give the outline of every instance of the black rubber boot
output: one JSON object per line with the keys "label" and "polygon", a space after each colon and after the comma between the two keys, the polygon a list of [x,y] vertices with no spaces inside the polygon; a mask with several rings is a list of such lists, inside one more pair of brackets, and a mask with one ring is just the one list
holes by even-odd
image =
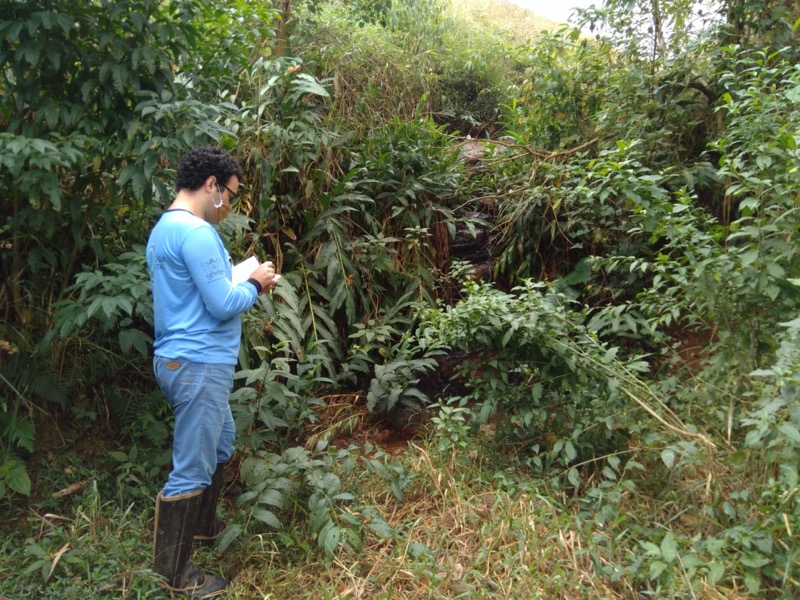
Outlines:
{"label": "black rubber boot", "polygon": [[193,546],[211,546],[222,531],[226,526],[225,522],[217,516],[217,506],[224,481],[224,471],[225,463],[218,463],[216,470],[212,476],[210,485],[203,490],[198,511],[193,541]]}
{"label": "black rubber boot", "polygon": [[173,594],[185,594],[192,598],[210,598],[220,595],[228,584],[223,579],[205,574],[188,560],[192,549],[192,541],[202,490],[193,493],[172,497],[164,497],[161,493],[157,496],[154,538],[154,571],[167,578],[167,586]]}

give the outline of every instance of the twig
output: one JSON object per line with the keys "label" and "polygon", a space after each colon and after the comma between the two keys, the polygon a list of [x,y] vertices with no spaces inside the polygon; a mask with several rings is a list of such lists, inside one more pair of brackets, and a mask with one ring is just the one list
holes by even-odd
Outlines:
{"label": "twig", "polygon": [[596,137],[578,146],[566,150],[556,151],[550,151],[532,148],[518,143],[509,143],[498,140],[473,140],[479,143],[484,144],[500,145],[507,148],[518,150],[522,150],[523,152],[509,157],[497,158],[495,162],[504,162],[514,160],[527,155],[540,160],[552,160],[575,154],[597,143],[601,139]]}

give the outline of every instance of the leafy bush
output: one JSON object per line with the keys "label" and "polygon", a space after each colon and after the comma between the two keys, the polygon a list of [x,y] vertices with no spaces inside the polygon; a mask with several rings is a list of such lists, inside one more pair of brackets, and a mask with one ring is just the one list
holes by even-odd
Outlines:
{"label": "leafy bush", "polygon": [[[412,479],[401,467],[383,465],[384,455],[368,446],[361,455],[352,447],[345,450],[336,450],[321,443],[315,452],[298,447],[287,448],[281,455],[259,451],[246,458],[241,466],[241,477],[248,490],[236,501],[238,505],[247,508],[248,529],[275,531],[283,528],[285,522],[301,516],[306,517],[311,534],[328,557],[345,550],[352,552],[361,551],[365,532],[370,531],[385,539],[395,537],[396,533],[373,508],[357,504],[355,495],[344,490],[342,480],[337,471],[350,475],[358,468],[380,474],[391,486],[397,498],[402,499],[404,489]],[[233,523],[221,535],[217,547],[224,549],[242,534],[244,527],[238,523]]]}
{"label": "leafy bush", "polygon": [[366,125],[370,123],[385,123],[396,117],[406,121],[414,117],[431,88],[432,71],[430,63],[433,58],[431,53],[416,53],[408,51],[403,32],[389,32],[385,26],[385,15],[391,3],[371,3],[366,16],[362,10],[349,8],[336,0],[315,5],[306,13],[300,13],[297,18],[304,19],[298,33],[298,44],[308,63],[318,69],[320,78],[332,80],[331,120],[353,129],[362,134],[367,133]]}
{"label": "leafy bush", "polygon": [[76,334],[76,330],[80,330],[79,337],[85,336],[94,321],[99,327],[98,333],[88,336],[96,338],[116,332],[119,351],[125,355],[133,348],[140,356],[149,357],[149,346],[153,338],[142,329],[150,330],[153,323],[153,310],[149,277],[146,265],[143,246],[137,246],[135,251],[121,254],[117,262],[105,264],[105,271],[83,272],[76,277],[76,282],[65,291],[77,296],[58,302],[54,328],[62,341]]}
{"label": "leafy bush", "polygon": [[453,307],[428,314],[420,329],[421,344],[434,343],[471,352],[473,357],[460,365],[459,372],[466,381],[470,393],[460,399],[459,406],[468,408],[473,427],[493,422],[499,437],[511,436],[531,452],[530,463],[540,470],[550,473],[562,468],[573,485],[579,486],[579,475],[575,465],[586,465],[624,446],[631,431],[641,431],[649,425],[641,422],[642,410],[655,419],[654,428],[689,437],[706,438],[690,432],[638,374],[649,367],[642,360],[619,357],[619,348],[604,346],[582,323],[582,316],[570,310],[567,296],[529,281],[507,294],[484,284],[466,283],[467,296]]}

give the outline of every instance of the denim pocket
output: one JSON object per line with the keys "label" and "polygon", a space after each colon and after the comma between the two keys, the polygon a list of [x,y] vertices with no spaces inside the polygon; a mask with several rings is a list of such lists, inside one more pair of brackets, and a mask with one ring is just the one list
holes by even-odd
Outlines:
{"label": "denim pocket", "polygon": [[154,374],[157,382],[160,388],[173,408],[189,399],[192,393],[191,389],[194,379],[193,374],[192,363],[185,361],[178,361],[161,357],[155,357],[153,363]]}

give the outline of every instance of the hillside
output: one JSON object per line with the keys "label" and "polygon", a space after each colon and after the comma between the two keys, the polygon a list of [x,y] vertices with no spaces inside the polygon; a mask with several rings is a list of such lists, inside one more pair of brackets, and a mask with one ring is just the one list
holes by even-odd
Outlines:
{"label": "hillside", "polygon": [[535,38],[541,31],[554,31],[565,25],[551,21],[515,4],[501,0],[453,0],[452,7],[455,14],[466,22],[473,22],[482,27],[491,29],[520,44],[524,44]]}
{"label": "hillside", "polygon": [[[12,2],[0,17],[0,184],[8,194],[0,213],[0,536],[0,597],[21,599],[168,598],[167,580],[153,569],[155,502],[172,468],[175,413],[153,372],[156,313],[151,284],[145,244],[177,194],[217,253],[180,279],[201,319],[191,356],[164,357],[168,366],[233,376],[232,385],[180,385],[192,399],[207,391],[235,444],[235,455],[213,471],[223,502],[194,506],[209,488],[203,476],[192,477],[177,535],[186,554],[161,553],[225,579],[227,598],[301,600],[672,598],[791,600],[800,586],[800,245],[800,182],[800,24],[787,0],[744,2],[700,37],[688,28],[698,2],[636,0],[636,19],[667,22],[657,33],[629,25],[631,2],[610,2],[601,35],[589,43],[508,3],[428,0],[320,0],[268,2],[116,0],[104,3]],[[252,257],[272,262],[283,278],[268,294],[228,280],[227,265]],[[226,172],[175,177],[182,156],[205,144],[230,167]],[[219,369],[206,332],[224,328],[234,337]],[[211,305],[224,295],[241,310],[212,312]]]}

